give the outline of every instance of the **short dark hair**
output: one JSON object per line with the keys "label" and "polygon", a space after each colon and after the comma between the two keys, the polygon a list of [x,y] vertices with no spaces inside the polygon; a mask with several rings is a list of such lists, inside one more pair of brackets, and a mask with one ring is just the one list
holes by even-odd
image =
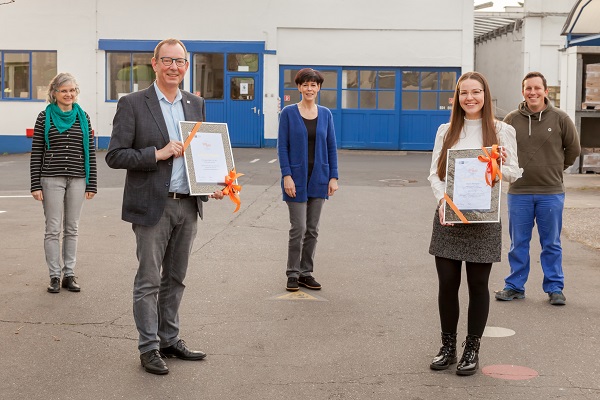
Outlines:
{"label": "short dark hair", "polygon": [[296,85],[300,85],[306,82],[316,82],[320,87],[324,81],[323,75],[318,71],[311,68],[304,68],[299,70],[295,77],[295,81]]}
{"label": "short dark hair", "polygon": [[544,88],[546,91],[548,88],[546,79],[542,73],[535,71],[534,71],[526,74],[522,81],[522,89],[524,88],[525,82],[528,79],[535,78],[533,77],[538,77],[542,79]]}

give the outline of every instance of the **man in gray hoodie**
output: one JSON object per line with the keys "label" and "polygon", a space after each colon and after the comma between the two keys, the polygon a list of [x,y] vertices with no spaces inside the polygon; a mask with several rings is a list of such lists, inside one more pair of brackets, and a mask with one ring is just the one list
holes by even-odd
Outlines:
{"label": "man in gray hoodie", "polygon": [[580,152],[579,138],[574,123],[565,112],[554,107],[547,99],[548,89],[545,77],[540,72],[529,72],[522,81],[522,93],[525,100],[513,111],[506,116],[504,121],[515,128],[517,136],[517,147],[519,166],[524,169],[523,176],[510,185],[507,197],[511,246],[508,255],[510,266],[510,273],[505,279],[505,288],[495,294],[496,299],[506,301],[525,298],[525,286],[530,269],[530,244],[533,227],[537,222],[542,250],[540,259],[544,275],[542,287],[549,297],[550,305],[563,305],[567,302],[563,292],[564,278],[562,266],[562,250],[560,238],[565,195],[563,180],[563,171],[574,163]]}

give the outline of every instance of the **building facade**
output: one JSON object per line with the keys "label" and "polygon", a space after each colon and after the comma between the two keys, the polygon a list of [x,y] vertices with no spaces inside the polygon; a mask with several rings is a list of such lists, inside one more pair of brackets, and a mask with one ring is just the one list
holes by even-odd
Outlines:
{"label": "building facade", "polygon": [[[79,102],[90,115],[98,147],[106,148],[111,134],[113,117],[119,97],[149,86],[155,77],[150,62],[155,45],[162,39],[174,36],[186,44],[190,66],[181,87],[206,98],[208,121],[227,122],[233,147],[270,147],[276,144],[279,109],[300,99],[293,81],[296,71],[303,67],[318,69],[326,76],[318,102],[330,108],[334,116],[338,143],[341,148],[395,150],[431,150],[437,125],[448,121],[455,82],[461,73],[473,69],[473,0],[438,1],[378,0],[371,2],[353,0],[305,1],[301,3],[278,0],[164,3],[153,0],[50,2],[43,0],[18,0],[0,6],[0,72],[2,93],[0,99],[0,153],[30,151],[31,141],[28,137],[37,115],[44,107],[48,81],[58,72],[70,72],[76,76],[81,90]],[[26,24],[28,34],[21,34]]]}

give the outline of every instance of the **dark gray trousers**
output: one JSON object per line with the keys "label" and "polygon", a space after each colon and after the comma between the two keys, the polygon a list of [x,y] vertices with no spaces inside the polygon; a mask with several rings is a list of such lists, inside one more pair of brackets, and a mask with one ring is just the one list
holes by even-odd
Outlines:
{"label": "dark gray trousers", "polygon": [[168,199],[162,217],[156,225],[151,227],[133,224],[132,228],[136,237],[139,266],[134,282],[133,297],[133,308],[134,318],[139,335],[138,346],[140,353],[173,345],[179,340],[179,319],[178,312],[185,286],[183,282],[186,274],[189,258],[197,231],[197,205],[195,196],[184,199]]}
{"label": "dark gray trousers", "polygon": [[314,265],[314,257],[316,248],[320,215],[325,199],[321,198],[309,198],[307,202],[286,202],[288,206],[291,227],[289,233],[288,254],[288,258],[286,274],[290,277],[311,276]]}

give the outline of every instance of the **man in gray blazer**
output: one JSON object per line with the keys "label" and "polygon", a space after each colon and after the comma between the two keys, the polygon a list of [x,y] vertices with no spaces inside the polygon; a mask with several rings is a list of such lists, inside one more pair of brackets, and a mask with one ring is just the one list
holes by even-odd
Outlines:
{"label": "man in gray blazer", "polygon": [[[165,39],[156,46],[152,63],[157,80],[147,89],[122,97],[118,103],[106,161],[111,168],[127,169],[122,208],[122,220],[132,223],[137,245],[136,253],[139,263],[133,290],[133,305],[134,317],[139,336],[138,346],[142,365],[147,372],[160,375],[168,373],[168,367],[162,358],[175,357],[187,360],[201,360],[207,355],[203,352],[190,350],[179,336],[179,324],[178,311],[184,289],[184,280],[193,243],[196,235],[198,214],[202,219],[202,202],[208,200],[208,196],[191,196],[182,155],[184,151],[179,132],[178,121],[205,121],[205,100],[178,88],[189,66],[186,48],[178,39]],[[219,190],[209,197],[223,199],[223,193]]]}

